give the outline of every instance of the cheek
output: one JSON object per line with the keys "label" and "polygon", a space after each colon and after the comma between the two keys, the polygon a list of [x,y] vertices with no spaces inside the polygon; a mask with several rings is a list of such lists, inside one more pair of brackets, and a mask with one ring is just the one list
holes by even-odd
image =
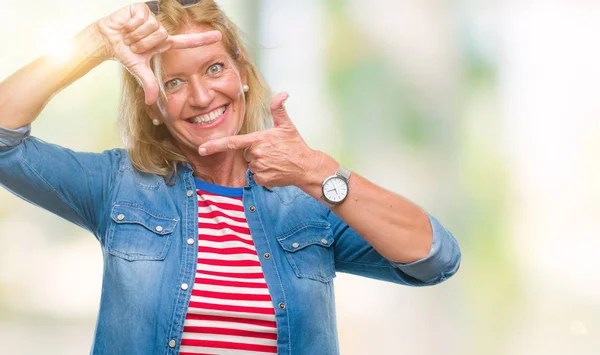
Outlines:
{"label": "cheek", "polygon": [[167,102],[166,107],[166,112],[168,116],[165,118],[168,120],[173,120],[179,118],[180,114],[184,107],[185,99],[184,95],[170,95]]}
{"label": "cheek", "polygon": [[239,73],[232,70],[228,70],[230,71],[225,72],[223,76],[217,80],[212,81],[213,89],[222,93],[234,100],[240,99],[243,95],[241,80]]}

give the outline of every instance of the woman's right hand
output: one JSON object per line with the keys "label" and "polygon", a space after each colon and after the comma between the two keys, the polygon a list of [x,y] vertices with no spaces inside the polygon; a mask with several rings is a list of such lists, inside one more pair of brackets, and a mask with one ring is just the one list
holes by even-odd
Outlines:
{"label": "woman's right hand", "polygon": [[136,3],[121,9],[111,15],[96,22],[96,27],[103,38],[105,50],[104,55],[120,62],[136,77],[144,89],[145,93],[145,101],[147,105],[152,105],[159,97],[159,88],[157,80],[150,66],[150,59],[155,55],[173,49],[181,49],[197,47],[218,42],[221,38],[221,33],[217,31],[170,36],[165,29],[155,17],[146,4],[142,3]]}

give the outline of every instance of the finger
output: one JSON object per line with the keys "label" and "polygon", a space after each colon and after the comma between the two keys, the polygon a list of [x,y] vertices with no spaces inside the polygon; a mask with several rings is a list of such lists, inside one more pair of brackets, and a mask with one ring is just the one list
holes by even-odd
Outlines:
{"label": "finger", "polygon": [[257,171],[255,166],[253,165],[255,164],[249,163],[248,165],[248,169],[252,174],[256,174]]}
{"label": "finger", "polygon": [[123,29],[127,32],[132,32],[140,26],[147,21],[150,13],[149,8],[144,4],[133,4],[129,6],[129,12],[130,20],[123,25]]}
{"label": "finger", "polygon": [[262,175],[258,174],[258,176],[255,172],[253,179],[256,184],[260,186],[264,186],[266,182]]}
{"label": "finger", "polygon": [[284,105],[285,101],[286,101],[290,95],[284,92],[277,95],[271,102],[270,108],[272,116],[274,121],[275,127],[279,127],[281,125],[285,123],[291,123],[291,120],[288,115]]}
{"label": "finger", "polygon": [[133,74],[140,82],[144,90],[145,94],[145,103],[148,105],[152,105],[158,99],[160,90],[157,80],[155,76],[150,67],[146,65],[147,66],[141,66],[137,68],[132,69]]}
{"label": "finger", "polygon": [[129,45],[133,44],[155,32],[160,28],[160,25],[156,19],[152,18],[142,24],[133,31],[129,33],[125,36],[123,41],[125,45]]}
{"label": "finger", "polygon": [[243,150],[243,154],[245,161],[249,163],[250,161],[251,163],[252,159],[251,153],[249,147],[248,147]]}
{"label": "finger", "polygon": [[221,152],[236,150],[247,148],[261,139],[260,131],[244,135],[239,135],[215,139],[207,142],[203,144],[199,147],[199,154],[203,156],[210,155]]}
{"label": "finger", "polygon": [[166,41],[155,47],[148,52],[144,53],[147,54],[151,59],[154,55],[158,54],[163,53],[167,51],[172,48],[172,44],[168,41]]}
{"label": "finger", "polygon": [[130,50],[135,53],[141,54],[149,51],[160,45],[166,41],[168,37],[167,31],[161,26],[158,30],[146,37],[135,43],[130,46]]}
{"label": "finger", "polygon": [[217,42],[221,40],[222,36],[221,31],[209,31],[201,33],[183,34],[170,36],[169,40],[172,44],[172,48],[177,49],[182,49],[193,48],[212,44]]}

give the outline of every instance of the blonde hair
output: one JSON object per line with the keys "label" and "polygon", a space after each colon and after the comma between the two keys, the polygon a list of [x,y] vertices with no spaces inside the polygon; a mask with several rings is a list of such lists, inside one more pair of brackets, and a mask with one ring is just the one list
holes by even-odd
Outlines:
{"label": "blonde hair", "polygon": [[[269,106],[271,93],[241,40],[238,28],[225,14],[213,0],[200,0],[199,3],[185,8],[175,0],[161,0],[159,13],[156,17],[170,35],[178,34],[186,27],[197,25],[206,25],[222,33],[222,43],[240,70],[246,70],[248,87],[252,88],[245,95],[246,108],[244,120],[239,134],[245,134],[273,127]],[[164,125],[154,126],[146,110],[144,91],[134,76],[123,68],[121,98],[119,120],[122,131],[122,138],[134,167],[143,172],[161,175],[169,185],[175,182],[178,165],[189,162],[181,152],[172,136]],[[162,69],[160,62],[160,55],[156,55],[152,63],[153,69],[158,79],[162,98],[166,100],[163,86],[161,81]]]}

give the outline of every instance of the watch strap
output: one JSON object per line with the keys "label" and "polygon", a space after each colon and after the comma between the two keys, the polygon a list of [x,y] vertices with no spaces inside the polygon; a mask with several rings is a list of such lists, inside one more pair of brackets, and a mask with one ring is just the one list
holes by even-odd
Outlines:
{"label": "watch strap", "polygon": [[347,169],[340,165],[339,169],[337,170],[336,175],[337,175],[345,179],[347,184],[350,178],[351,172]]}
{"label": "watch strap", "polygon": [[323,194],[318,200],[321,204],[327,208],[330,208],[334,206],[336,204],[332,204],[328,202],[325,200]]}

